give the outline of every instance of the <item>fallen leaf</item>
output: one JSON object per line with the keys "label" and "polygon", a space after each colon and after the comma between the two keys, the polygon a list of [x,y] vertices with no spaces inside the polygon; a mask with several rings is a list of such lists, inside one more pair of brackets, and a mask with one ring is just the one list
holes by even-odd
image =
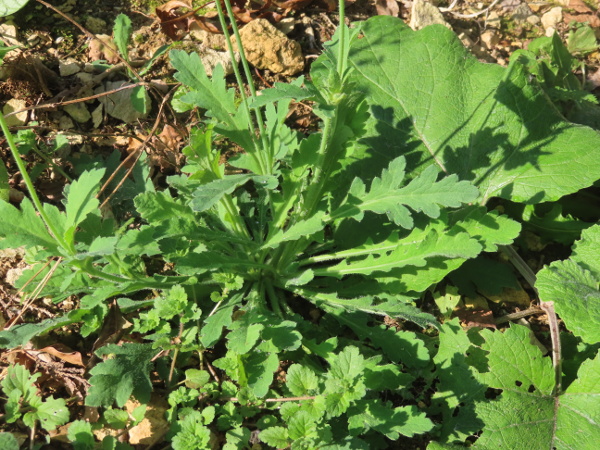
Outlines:
{"label": "fallen leaf", "polygon": [[81,353],[72,351],[71,352],[61,351],[55,347],[59,347],[65,350],[71,350],[61,344],[55,344],[55,346],[50,346],[37,350],[37,352],[49,354],[66,362],[70,364],[85,367],[82,357]]}

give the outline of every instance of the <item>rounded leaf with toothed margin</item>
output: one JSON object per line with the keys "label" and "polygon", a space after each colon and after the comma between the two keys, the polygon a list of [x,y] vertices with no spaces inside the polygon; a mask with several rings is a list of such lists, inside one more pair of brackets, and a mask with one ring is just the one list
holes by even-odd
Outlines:
{"label": "rounded leaf with toothed margin", "polygon": [[5,17],[15,13],[25,6],[29,0],[0,0],[0,17]]}
{"label": "rounded leaf with toothed margin", "polygon": [[[352,77],[356,89],[366,94],[371,102],[371,118],[367,126],[362,157],[373,161],[372,171],[401,154],[406,157],[409,176],[413,177],[433,162],[449,174],[457,174],[461,180],[471,180],[481,191],[480,202],[484,203],[493,196],[533,204],[557,199],[591,185],[600,177],[600,134],[593,129],[566,122],[540,89],[529,82],[528,73],[517,58],[507,69],[497,65],[481,63],[465,49],[454,33],[443,26],[433,25],[414,32],[398,18],[378,16],[367,20],[362,27],[362,37],[351,44],[349,65],[354,69]],[[326,71],[325,64],[316,61],[311,72],[315,80]]]}

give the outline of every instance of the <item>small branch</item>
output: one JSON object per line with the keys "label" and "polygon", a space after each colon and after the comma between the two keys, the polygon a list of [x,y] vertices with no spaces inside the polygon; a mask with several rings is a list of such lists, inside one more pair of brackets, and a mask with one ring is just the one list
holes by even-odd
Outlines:
{"label": "small branch", "polygon": [[555,374],[555,386],[553,391],[553,395],[558,396],[561,392],[562,366],[561,347],[559,329],[558,320],[554,308],[554,302],[551,301],[547,302],[540,302],[540,307],[546,312],[548,319],[552,344],[552,352],[553,366]]}
{"label": "small branch", "polygon": [[532,307],[523,311],[519,311],[502,316],[495,320],[496,326],[510,321],[516,320],[533,315],[545,313],[544,310],[537,307]]}
{"label": "small branch", "polygon": [[[302,396],[304,397],[300,397],[278,398],[273,398],[265,399],[264,402],[289,402],[294,401],[313,400],[317,397],[313,396]],[[237,397],[232,397],[230,398],[224,398],[223,400],[235,402],[239,402]]]}

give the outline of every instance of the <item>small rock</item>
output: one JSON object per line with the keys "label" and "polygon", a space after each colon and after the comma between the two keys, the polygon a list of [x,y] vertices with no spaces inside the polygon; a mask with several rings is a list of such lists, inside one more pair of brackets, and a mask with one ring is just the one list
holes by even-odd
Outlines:
{"label": "small rock", "polygon": [[533,25],[537,25],[540,24],[541,20],[539,16],[537,15],[532,15],[527,18],[527,22]]}
{"label": "small rock", "polygon": [[487,27],[491,27],[495,28],[500,29],[501,25],[501,22],[500,17],[497,12],[493,11],[491,12],[490,12],[486,19],[485,19]]}
{"label": "small rock", "polygon": [[5,277],[5,282],[10,285],[14,287],[16,283],[23,273],[28,267],[24,267],[20,268],[12,268],[7,271]]}
{"label": "small rock", "polygon": [[443,16],[439,9],[432,4],[421,0],[415,0],[413,3],[411,13],[410,27],[414,30],[418,30],[423,28],[426,26],[434,24],[440,24],[445,26],[451,30],[451,26],[445,21]]}
{"label": "small rock", "polygon": [[522,3],[515,8],[512,13],[511,16],[514,21],[518,23],[522,23],[526,21],[529,16],[533,15],[532,11],[526,3]]}
{"label": "small rock", "polygon": [[77,73],[81,71],[81,67],[77,61],[73,58],[69,58],[65,60],[59,60],[59,72],[62,77],[66,77]]}
{"label": "small rock", "polygon": [[280,31],[284,33],[286,35],[290,34],[294,29],[297,21],[296,18],[292,17],[288,17],[284,18],[276,24],[276,28]]}
{"label": "small rock", "polygon": [[[125,89],[113,93],[109,95],[98,98],[104,107],[107,114],[126,123],[131,123],[146,117],[149,111],[149,106],[143,114],[134,109],[131,98],[132,89]],[[124,81],[109,82],[105,83],[93,91],[97,94],[118,89],[131,83]],[[150,99],[148,94],[145,90],[146,104],[150,105]]]}
{"label": "small rock", "polygon": [[545,36],[550,37],[552,37],[556,31],[557,30],[553,27],[548,27],[545,31]]}
{"label": "small rock", "polygon": [[562,7],[552,7],[549,11],[542,15],[541,20],[542,25],[547,31],[549,27],[555,29],[557,24],[562,20]]}
{"label": "small rock", "polygon": [[65,112],[74,120],[79,123],[84,123],[91,119],[91,115],[85,106],[83,102],[79,102],[77,103],[69,104],[64,106]]}
{"label": "small rock", "polygon": [[[198,52],[206,72],[209,77],[211,76],[215,67],[219,64],[223,67],[225,75],[231,75],[234,71],[230,55],[228,51],[221,52],[208,48],[198,49]],[[238,52],[234,52],[237,65],[240,61],[240,57]]]}
{"label": "small rock", "polygon": [[[278,30],[265,19],[257,19],[249,23],[240,30],[240,35],[247,60],[256,67],[263,69],[268,69],[276,73],[280,73],[284,75],[293,75],[304,70],[304,61],[299,43],[288,38],[282,32]],[[234,49],[238,49],[234,39]]]}
{"label": "small rock", "polygon": [[86,19],[85,24],[86,28],[93,34],[99,34],[105,32],[110,29],[107,27],[107,22],[102,19],[90,16]]}
{"label": "small rock", "polygon": [[[26,102],[21,99],[16,99],[14,98],[7,101],[2,110],[5,116],[10,113],[21,110],[26,108]],[[9,126],[22,126],[27,123],[28,115],[28,111],[24,111],[5,118],[6,122]]]}
{"label": "small rock", "polygon": [[110,64],[116,64],[119,60],[119,59],[115,51],[111,50],[113,48],[117,49],[111,36],[105,35],[97,35],[96,38],[91,40],[88,48],[90,61],[105,60]]}
{"label": "small rock", "polygon": [[486,48],[491,50],[493,48],[499,43],[500,39],[498,35],[495,31],[491,30],[487,30],[481,34],[481,41],[485,46]]}
{"label": "small rock", "polygon": [[36,45],[41,42],[41,39],[39,35],[40,34],[34,33],[29,36],[26,39],[28,46],[32,47]]}
{"label": "small rock", "polygon": [[227,48],[225,38],[223,34],[210,33],[198,27],[198,25],[193,22],[190,26],[190,36],[194,39],[198,41],[202,42],[205,47],[217,50],[226,50]]}
{"label": "small rock", "polygon": [[17,36],[17,28],[12,21],[8,21],[0,25],[0,37],[4,43],[10,46],[21,46],[22,44],[18,41]]}

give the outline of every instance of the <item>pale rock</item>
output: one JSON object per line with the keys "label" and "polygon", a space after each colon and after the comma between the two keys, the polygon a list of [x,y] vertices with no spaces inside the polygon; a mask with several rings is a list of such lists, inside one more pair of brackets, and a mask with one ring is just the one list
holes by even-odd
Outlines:
{"label": "pale rock", "polygon": [[[299,43],[288,38],[265,19],[257,19],[249,23],[240,30],[240,35],[247,60],[255,66],[261,69],[268,69],[275,73],[279,73],[290,76],[296,74],[304,69],[304,60]],[[237,49],[237,44],[234,39],[234,49]]]}
{"label": "pale rock", "polygon": [[[107,114],[126,123],[131,123],[147,116],[150,108],[148,106],[147,111],[142,113],[136,110],[133,106],[131,99],[131,93],[133,88],[115,92],[109,95],[98,98],[104,107]],[[108,81],[94,90],[95,94],[97,94],[118,89],[131,83],[124,81],[118,81],[112,82]],[[150,99],[148,94],[145,90],[146,104],[150,105]]]}
{"label": "pale rock", "polygon": [[532,15],[527,18],[527,22],[533,25],[537,25],[540,24],[541,20],[539,16],[537,15]]}
{"label": "pale rock", "polygon": [[461,32],[457,35],[464,47],[471,48],[475,46],[475,44],[471,38],[464,32]]}
{"label": "pale rock", "polygon": [[547,31],[550,27],[555,29],[557,24],[562,20],[562,7],[552,7],[549,11],[542,15],[541,20],[542,25]]}
{"label": "pale rock", "polygon": [[86,27],[91,33],[96,34],[104,33],[111,30],[107,25],[107,22],[102,19],[90,16],[86,19],[85,24]]}
{"label": "pale rock", "polygon": [[28,267],[23,267],[21,268],[12,268],[7,271],[5,277],[5,282],[10,285],[14,287],[16,283],[26,269],[30,268]]}
{"label": "pale rock", "polygon": [[276,24],[276,28],[282,32],[286,35],[290,34],[294,29],[295,25],[297,21],[296,18],[292,17],[288,17],[284,18]]}
{"label": "pale rock", "polygon": [[495,31],[491,30],[487,30],[481,34],[481,41],[487,49],[492,49],[499,43],[500,39],[498,35]]}
{"label": "pale rock", "polygon": [[533,15],[533,13],[529,6],[525,3],[522,3],[515,8],[512,13],[511,16],[514,21],[518,23],[522,23],[526,21],[529,16]]}
{"label": "pale rock", "polygon": [[434,24],[440,24],[445,26],[451,30],[451,27],[444,19],[442,14],[437,7],[430,3],[422,0],[415,0],[412,5],[410,27],[414,30],[418,30],[423,28],[426,26]]}
{"label": "pale rock", "polygon": [[487,28],[488,27],[499,28],[501,27],[501,22],[500,17],[497,12],[493,11],[491,11],[485,19]]}
{"label": "pale rock", "polygon": [[8,21],[0,25],[0,37],[3,42],[9,46],[21,46],[20,42],[17,38],[17,28],[12,21]]}
{"label": "pale rock", "polygon": [[[200,57],[207,75],[211,77],[215,67],[219,64],[223,67],[225,75],[231,75],[234,71],[234,67],[230,55],[228,51],[218,51],[208,48],[204,48],[197,50]],[[236,61],[236,65],[239,64],[240,56],[238,52],[234,52]]]}
{"label": "pale rock", "polygon": [[[4,106],[2,110],[5,116],[10,113],[17,111],[22,110],[26,108],[26,102],[21,99],[16,99],[14,98],[7,101]],[[9,126],[22,126],[27,123],[28,115],[28,111],[24,111],[5,118],[6,122]]]}
{"label": "pale rock", "polygon": [[65,60],[59,60],[59,72],[62,77],[66,77],[77,73],[81,71],[81,66],[74,58],[69,58]]}
{"label": "pale rock", "polygon": [[85,106],[83,102],[77,102],[79,103],[74,103],[66,105],[63,107],[66,113],[74,120],[79,123],[84,123],[91,119],[91,115]]}
{"label": "pale rock", "polygon": [[210,33],[200,28],[194,23],[190,27],[190,35],[193,39],[201,42],[205,47],[217,50],[226,50],[227,48],[225,38],[223,34]]}
{"label": "pale rock", "polygon": [[545,31],[545,36],[550,37],[552,37],[556,31],[557,30],[553,27],[548,27]]}

